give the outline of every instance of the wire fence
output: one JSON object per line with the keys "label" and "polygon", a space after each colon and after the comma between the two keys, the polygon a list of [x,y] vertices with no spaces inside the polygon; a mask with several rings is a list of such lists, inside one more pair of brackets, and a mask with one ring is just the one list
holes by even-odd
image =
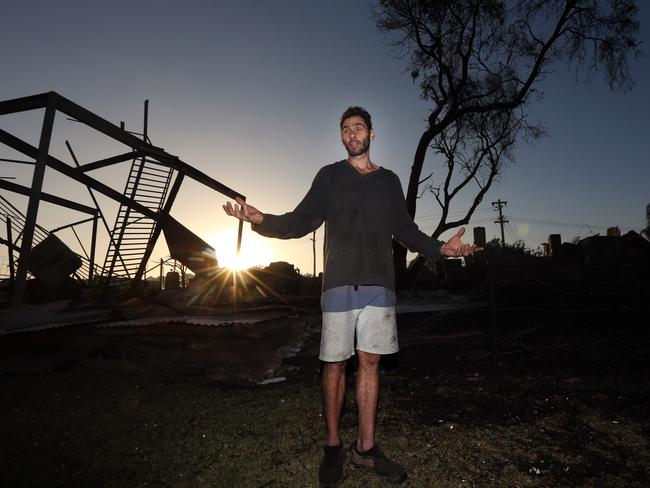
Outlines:
{"label": "wire fence", "polygon": [[[544,280],[521,268],[496,269],[496,263],[488,262],[488,277],[474,289],[488,288],[489,306],[478,310],[490,313],[490,353],[492,374],[495,375],[498,352],[497,332],[501,322],[507,314],[518,313],[567,314],[575,315],[594,314],[641,314],[648,315],[650,300],[650,286],[648,274],[639,269],[633,279],[605,279],[595,280],[585,276],[552,280]],[[503,278],[503,275],[517,273],[521,279]]]}

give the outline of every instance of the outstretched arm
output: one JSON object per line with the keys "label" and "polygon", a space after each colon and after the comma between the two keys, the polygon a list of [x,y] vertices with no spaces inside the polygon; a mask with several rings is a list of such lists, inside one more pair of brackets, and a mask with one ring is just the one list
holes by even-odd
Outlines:
{"label": "outstretched arm", "polygon": [[268,237],[285,239],[302,237],[315,230],[323,223],[325,216],[325,210],[324,206],[326,191],[323,170],[321,170],[315,178],[310,189],[303,199],[293,211],[280,215],[263,213],[240,198],[235,199],[237,204],[226,203],[223,207],[226,214],[252,224],[252,230],[263,236]]}
{"label": "outstretched arm", "polygon": [[452,257],[468,256],[473,254],[483,249],[475,245],[464,244],[461,239],[465,232],[465,228],[461,227],[454,236],[441,246],[440,251],[443,256]]}
{"label": "outstretched arm", "polygon": [[237,196],[236,201],[238,205],[232,205],[231,202],[227,202],[223,207],[225,213],[238,219],[255,224],[261,224],[264,219],[264,214],[254,207],[248,204],[241,198]]}
{"label": "outstretched arm", "polygon": [[465,232],[465,228],[461,227],[454,236],[445,243],[436,239],[432,239],[421,231],[406,211],[406,207],[402,190],[398,178],[394,175],[395,192],[394,194],[396,211],[393,235],[395,239],[410,250],[419,252],[429,258],[434,259],[440,256],[451,257],[469,256],[483,249],[474,245],[464,244],[461,239]]}

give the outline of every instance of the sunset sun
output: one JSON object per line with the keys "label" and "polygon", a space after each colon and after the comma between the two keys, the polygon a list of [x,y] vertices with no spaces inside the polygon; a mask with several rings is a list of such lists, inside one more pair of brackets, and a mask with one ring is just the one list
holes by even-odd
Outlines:
{"label": "sunset sun", "polygon": [[236,246],[236,233],[220,233],[215,235],[209,242],[214,247],[219,266],[235,270],[242,270],[257,266],[266,266],[271,260],[271,254],[263,239],[259,239],[256,235],[249,233],[244,235],[241,248],[239,255],[237,255]]}

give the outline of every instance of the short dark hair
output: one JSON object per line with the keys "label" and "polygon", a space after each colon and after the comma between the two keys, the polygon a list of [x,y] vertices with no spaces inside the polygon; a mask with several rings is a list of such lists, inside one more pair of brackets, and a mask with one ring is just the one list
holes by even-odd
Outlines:
{"label": "short dark hair", "polygon": [[362,107],[356,106],[350,106],[345,110],[341,116],[340,121],[340,128],[342,128],[344,121],[349,118],[353,116],[359,116],[363,118],[367,126],[368,130],[372,129],[371,117],[368,111]]}

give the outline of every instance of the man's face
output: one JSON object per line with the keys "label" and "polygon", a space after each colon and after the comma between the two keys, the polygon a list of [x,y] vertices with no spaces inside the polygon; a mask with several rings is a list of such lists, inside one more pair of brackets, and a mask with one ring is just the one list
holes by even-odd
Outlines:
{"label": "man's face", "polygon": [[347,151],[349,156],[353,157],[361,155],[367,152],[370,145],[370,141],[374,139],[374,130],[369,130],[363,118],[360,116],[355,115],[344,120],[341,129],[341,136],[342,142]]}

